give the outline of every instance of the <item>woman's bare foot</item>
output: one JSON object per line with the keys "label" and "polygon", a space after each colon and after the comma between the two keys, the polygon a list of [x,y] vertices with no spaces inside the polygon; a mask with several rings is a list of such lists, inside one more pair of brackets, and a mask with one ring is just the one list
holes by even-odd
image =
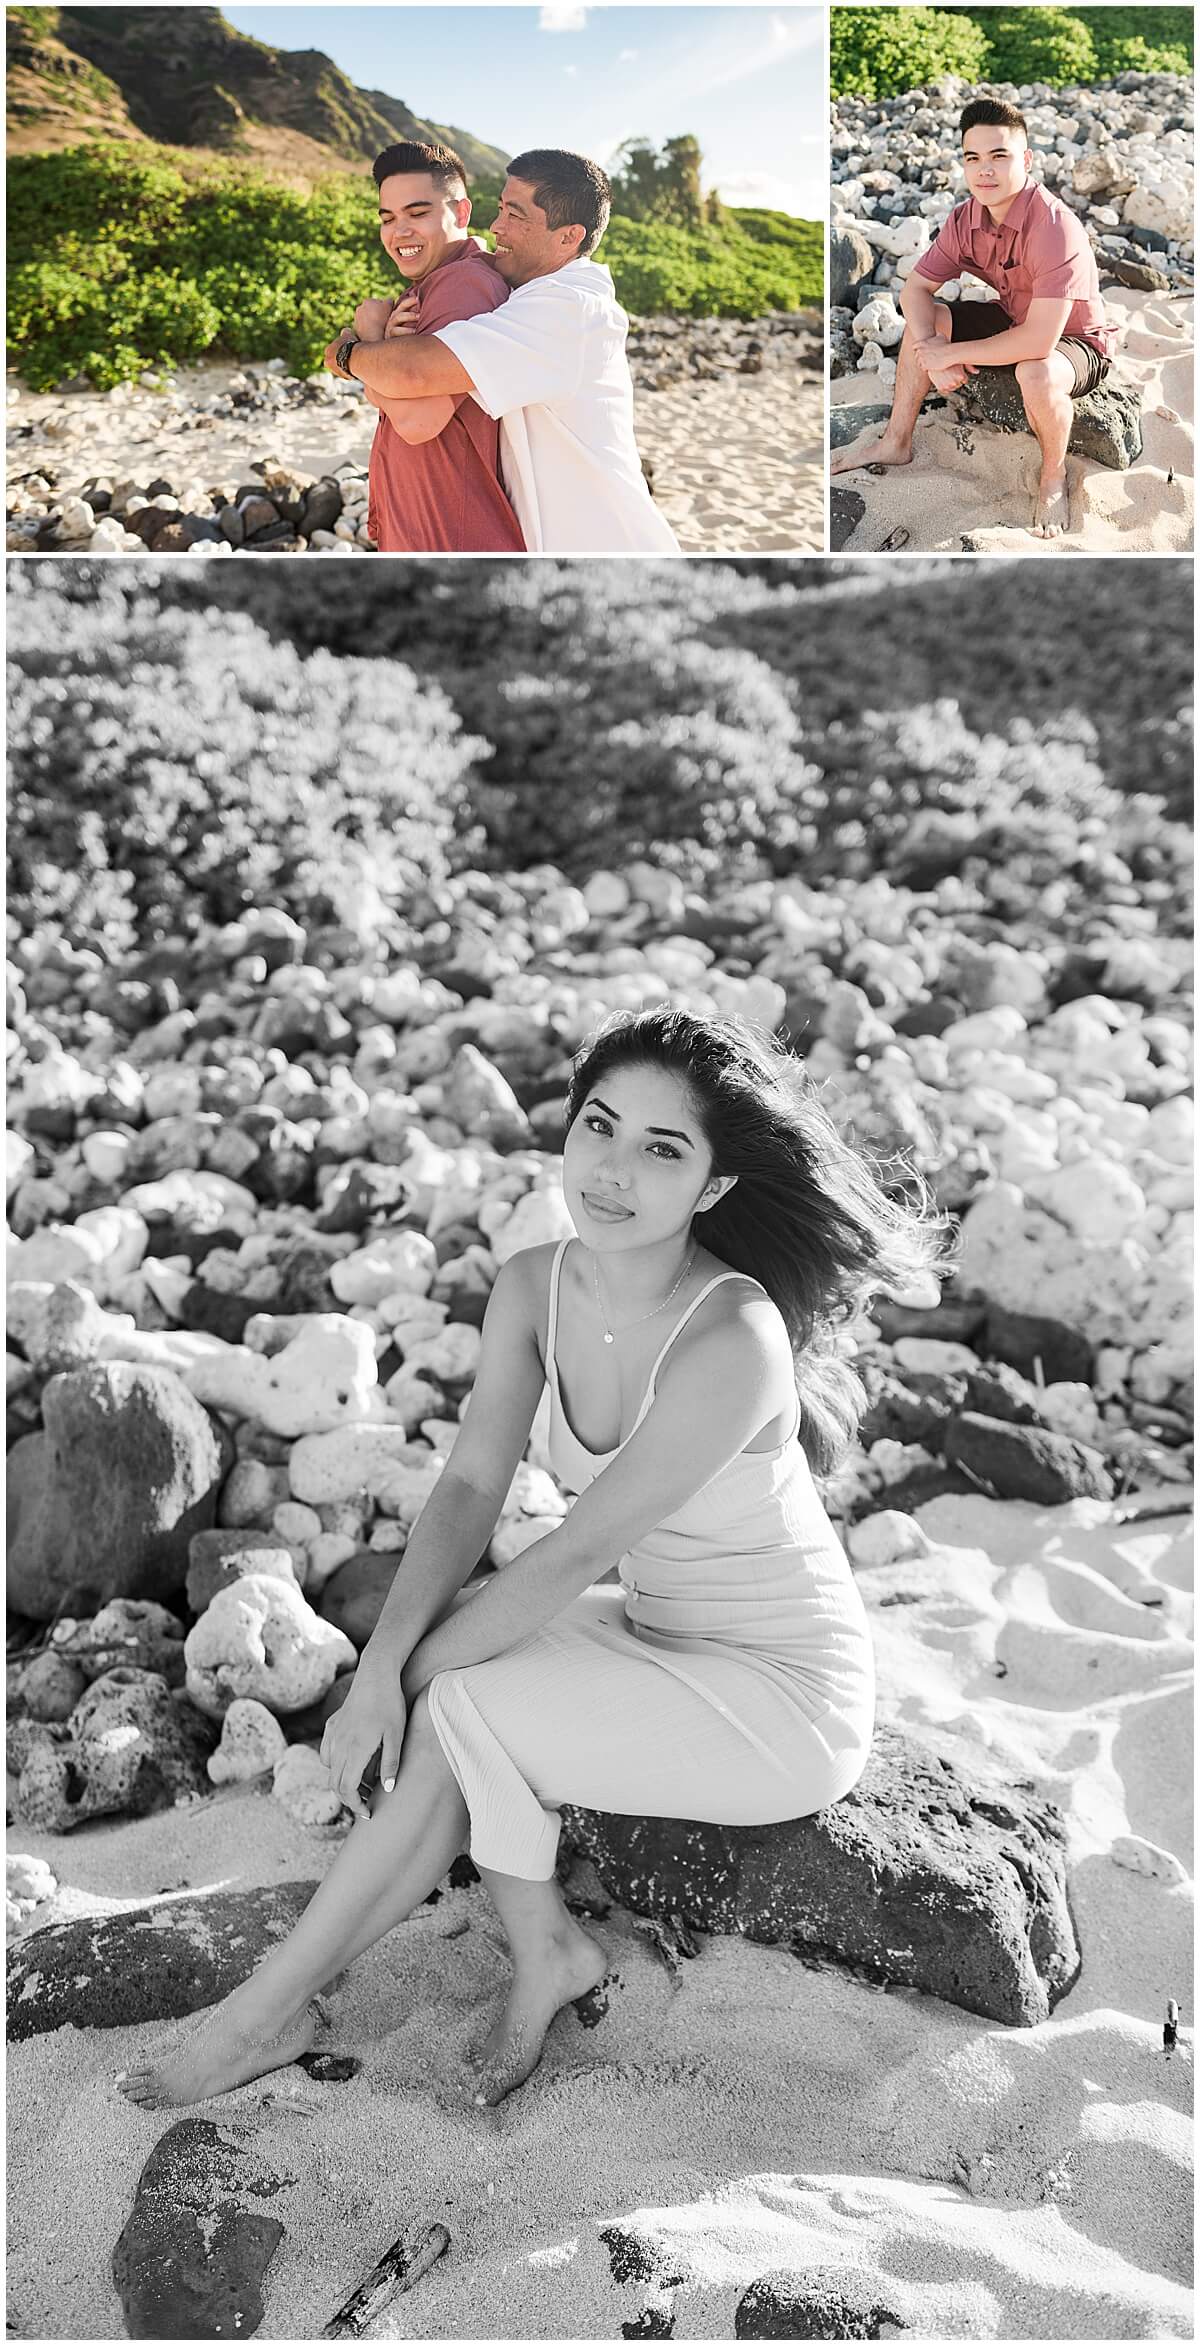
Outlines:
{"label": "woman's bare foot", "polygon": [[236,1990],[223,2002],[198,2016],[197,2024],[178,2030],[151,2048],[140,2064],[117,2077],[118,2090],[128,2099],[148,2108],[183,2105],[214,2098],[273,2070],[289,2065],[312,2046],[318,2022],[309,2005],[279,2028],[276,2013],[267,2021],[244,1990]]}
{"label": "woman's bare foot", "polygon": [[912,446],[892,438],[886,430],[881,437],[873,440],[861,435],[853,442],[831,454],[829,470],[834,475],[871,464],[890,466],[908,465],[913,459]]}
{"label": "woman's bare foot", "polygon": [[1032,534],[1043,539],[1052,539],[1067,533],[1070,527],[1069,493],[1066,475],[1049,476],[1043,473],[1040,481],[1031,530]]}
{"label": "woman's bare foot", "polygon": [[539,2062],[547,2033],[556,2013],[597,1986],[605,1974],[608,1962],[602,1947],[576,1924],[571,1925],[570,1935],[558,1935],[537,1962],[515,1969],[508,1994],[497,2020],[472,2059],[475,2088],[474,2098],[477,2106],[493,2106],[526,2081]]}

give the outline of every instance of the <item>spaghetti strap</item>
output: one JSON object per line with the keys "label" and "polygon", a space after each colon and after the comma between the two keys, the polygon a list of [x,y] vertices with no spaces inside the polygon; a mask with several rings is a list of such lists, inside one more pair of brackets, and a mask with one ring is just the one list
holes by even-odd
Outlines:
{"label": "spaghetti strap", "polygon": [[656,1379],[665,1357],[679,1334],[699,1306],[718,1285],[732,1278],[744,1278],[748,1275],[730,1269],[711,1278],[693,1299],[670,1332],[653,1366],[640,1409],[631,1432],[637,1431],[655,1395]]}
{"label": "spaghetti strap", "polygon": [[548,1378],[557,1379],[556,1354],[556,1337],[562,1262],[571,1240],[569,1236],[560,1241],[552,1264],[549,1289],[549,1305],[546,1344],[546,1370]]}

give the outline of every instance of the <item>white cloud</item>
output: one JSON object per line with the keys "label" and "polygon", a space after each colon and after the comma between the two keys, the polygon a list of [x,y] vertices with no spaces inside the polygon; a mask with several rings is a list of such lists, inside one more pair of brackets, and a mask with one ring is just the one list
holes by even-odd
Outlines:
{"label": "white cloud", "polygon": [[800,181],[769,172],[743,171],[720,174],[717,180],[717,193],[730,208],[762,208],[782,211],[796,218],[819,219],[824,213],[823,188],[819,191],[815,185],[805,186]]}
{"label": "white cloud", "polygon": [[639,53],[636,49],[623,49],[618,56],[617,63],[622,64],[632,62],[637,60]]}
{"label": "white cloud", "polygon": [[563,69],[565,77],[572,78],[578,78],[578,69],[574,64],[569,64]]}
{"label": "white cloud", "polygon": [[586,7],[571,4],[571,0],[560,0],[560,4],[542,5],[539,15],[539,30],[550,33],[577,32],[585,29],[587,14]]}

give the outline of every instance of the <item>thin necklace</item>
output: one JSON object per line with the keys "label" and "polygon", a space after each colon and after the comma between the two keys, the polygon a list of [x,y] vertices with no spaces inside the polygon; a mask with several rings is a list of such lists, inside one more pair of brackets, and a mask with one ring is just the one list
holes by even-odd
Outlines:
{"label": "thin necklace", "polygon": [[[690,1250],[678,1279],[659,1305],[622,1329],[619,1333],[625,1333],[662,1311],[671,1301],[688,1274],[695,1258],[696,1249],[694,1245]],[[611,1346],[616,1338],[608,1323],[601,1298],[596,1258],[593,1254],[593,1279],[597,1304],[604,1331],[604,1343]]]}

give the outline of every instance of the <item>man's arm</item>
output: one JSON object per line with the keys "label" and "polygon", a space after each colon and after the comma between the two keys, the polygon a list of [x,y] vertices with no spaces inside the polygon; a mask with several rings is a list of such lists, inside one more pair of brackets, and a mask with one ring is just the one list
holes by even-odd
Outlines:
{"label": "man's arm", "polygon": [[389,399],[368,389],[366,395],[368,400],[389,422],[406,444],[414,446],[424,444],[440,436],[457,411],[458,401],[450,397],[434,397],[407,400]]}
{"label": "man's arm", "polygon": [[913,333],[915,341],[922,343],[935,336],[936,290],[932,281],[912,271],[904,282],[899,299],[899,307]]}
{"label": "man's arm", "polygon": [[[376,392],[389,401],[418,401],[436,397],[475,395],[475,385],[459,359],[433,334],[376,343],[359,342],[350,356],[350,373],[370,392]],[[341,373],[336,363],[337,342],[328,345],[323,362],[328,372]]]}
{"label": "man's arm", "polygon": [[1070,299],[1033,299],[1025,319],[1021,323],[995,336],[975,341],[956,342],[953,347],[955,360],[972,368],[1010,365],[1026,360],[1040,360],[1049,356],[1058,343],[1073,305]]}

